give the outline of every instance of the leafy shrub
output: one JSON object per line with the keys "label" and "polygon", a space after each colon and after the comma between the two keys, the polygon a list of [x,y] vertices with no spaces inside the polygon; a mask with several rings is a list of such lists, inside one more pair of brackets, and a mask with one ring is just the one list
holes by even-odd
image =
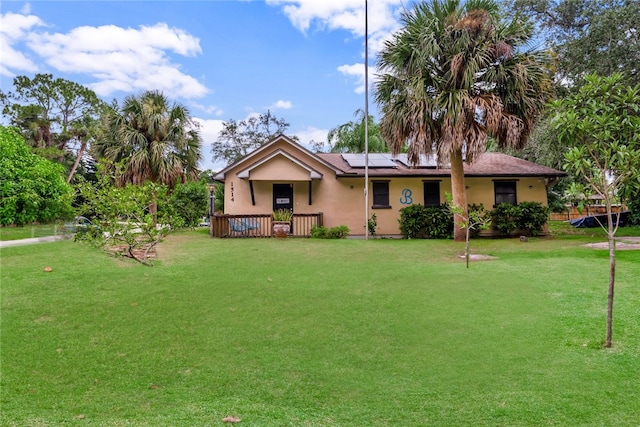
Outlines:
{"label": "leafy shrub", "polygon": [[527,234],[535,236],[539,234],[548,220],[550,209],[538,202],[522,202],[517,207],[519,211],[518,214],[517,228]]}
{"label": "leafy shrub", "polygon": [[629,199],[628,206],[630,213],[628,219],[628,225],[640,225],[640,191],[639,191]]}
{"label": "leafy shrub", "polygon": [[328,228],[323,226],[319,226],[315,224],[314,223],[311,227],[310,234],[312,238],[327,238],[328,234]]}
{"label": "leafy shrub", "polygon": [[499,205],[492,211],[493,221],[493,227],[504,235],[510,235],[517,230],[529,235],[536,235],[540,233],[548,220],[550,209],[538,202],[523,202],[518,205],[514,205],[503,203]]}
{"label": "leafy shrub", "polygon": [[400,216],[399,220],[400,230],[404,238],[410,239],[415,238],[424,238],[426,231],[427,214],[425,205],[414,204],[401,209],[400,210]]}
{"label": "leafy shrub", "polygon": [[183,225],[189,227],[194,227],[198,225],[202,217],[206,215],[208,210],[209,197],[207,185],[199,181],[194,181],[182,184],[178,184],[173,190],[169,199],[169,202],[175,213],[182,218]]}
{"label": "leafy shrub", "polygon": [[340,226],[333,227],[329,229],[329,238],[335,239],[339,239],[346,238],[350,231],[349,227],[345,225],[338,225]]}
{"label": "leafy shrub", "polygon": [[426,207],[418,204],[414,204],[400,210],[400,230],[404,237],[409,239],[414,238],[420,238],[443,239],[451,238],[453,234],[453,215],[446,204]]}
{"label": "leafy shrub", "polygon": [[368,230],[370,235],[375,235],[376,230],[377,226],[377,217],[375,213],[374,212],[370,218],[369,218],[367,222]]}
{"label": "leafy shrub", "polygon": [[312,238],[333,239],[337,239],[346,238],[350,231],[349,227],[345,225],[340,225],[335,227],[329,228],[323,226],[319,226],[314,224],[311,228],[311,232],[310,233]]}
{"label": "leafy shrub", "polygon": [[503,235],[510,235],[518,228],[519,214],[519,208],[515,205],[504,203],[500,203],[492,212],[492,220],[493,228],[499,231]]}
{"label": "leafy shrub", "polygon": [[447,239],[453,237],[454,221],[453,215],[446,203],[438,206],[432,206],[426,207],[426,238],[437,239]]}
{"label": "leafy shrub", "polygon": [[6,225],[13,224],[22,225],[36,221],[43,222],[49,222],[53,220],[72,216],[73,189],[64,179],[65,172],[62,166],[30,152],[22,136],[13,128],[0,126],[0,225]]}

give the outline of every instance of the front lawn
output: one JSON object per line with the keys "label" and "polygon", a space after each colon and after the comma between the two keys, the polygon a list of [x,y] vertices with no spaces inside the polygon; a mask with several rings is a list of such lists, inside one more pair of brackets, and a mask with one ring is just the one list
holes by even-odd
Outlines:
{"label": "front lawn", "polygon": [[1,424],[8,426],[216,426],[227,416],[241,418],[240,426],[447,426],[636,425],[640,417],[640,278],[640,251],[619,251],[613,349],[603,349],[609,253],[583,247],[584,243],[603,239],[586,236],[531,238],[525,244],[516,239],[473,240],[472,250],[498,259],[472,263],[468,270],[460,257],[465,245],[447,241],[408,240],[210,239],[204,229],[172,235],[159,249],[157,266],[147,267],[107,256],[87,246],[69,241],[0,249],[1,309]]}
{"label": "front lawn", "polygon": [[56,224],[52,223],[50,224],[32,224],[21,226],[0,226],[0,241],[24,239],[41,237],[52,236],[59,234],[63,223]]}

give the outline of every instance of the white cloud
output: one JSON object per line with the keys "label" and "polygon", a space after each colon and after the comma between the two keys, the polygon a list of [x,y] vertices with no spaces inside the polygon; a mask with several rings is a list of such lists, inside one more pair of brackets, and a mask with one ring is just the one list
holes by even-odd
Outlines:
{"label": "white cloud", "polygon": [[224,114],[224,110],[219,107],[215,105],[205,105],[195,102],[191,101],[190,103],[189,101],[189,107],[196,110],[204,112],[210,115],[217,116],[221,116]]}
{"label": "white cloud", "polygon": [[[267,4],[281,8],[294,27],[304,33],[314,26],[321,30],[345,30],[351,32],[354,37],[365,37],[365,14],[364,1],[358,0],[266,0]],[[384,42],[400,27],[399,16],[405,4],[411,2],[400,0],[378,0],[368,2],[367,20],[368,24],[368,44],[370,61],[382,49]],[[364,93],[364,64],[359,64],[339,66],[338,70],[345,75],[354,78],[356,84],[355,93]],[[370,67],[370,83],[372,80],[372,72]]]}
{"label": "white cloud", "polygon": [[[363,94],[365,90],[365,70],[364,63],[356,63],[358,64],[346,65],[342,65],[336,68],[338,71],[348,77],[354,78],[357,83],[356,89],[355,87],[354,92],[358,94]],[[375,69],[369,66],[368,72],[369,76],[368,81],[370,88],[375,78]]]}
{"label": "white cloud", "polygon": [[[364,2],[360,0],[266,0],[267,4],[272,6],[281,7],[285,14],[296,28],[305,33],[315,24],[320,28],[337,29],[343,29],[351,32],[357,36],[363,36],[365,32],[365,17]],[[398,11],[406,1],[398,0],[377,0],[369,3],[368,14],[369,30],[371,34],[382,31],[387,32],[397,26],[397,15]]]}
{"label": "white cloud", "polygon": [[[29,58],[26,49],[15,50],[17,45],[23,43],[36,55],[56,71],[77,74],[89,74],[96,81],[86,84],[100,96],[110,96],[119,91],[130,92],[149,90],[160,90],[168,96],[189,99],[203,97],[210,91],[195,78],[183,72],[170,55],[195,57],[202,53],[200,40],[182,29],[171,27],[164,23],[136,28],[125,28],[114,25],[105,25],[96,27],[86,26],[77,27],[66,33],[49,33],[38,29],[47,25],[35,15],[9,13],[0,15],[0,50],[2,54],[1,75],[13,75],[19,72],[36,72],[38,68],[34,59]],[[28,11],[30,6],[26,5],[23,11]]]}
{"label": "white cloud", "polygon": [[299,139],[301,144],[311,150],[315,149],[312,147],[313,143],[322,143],[322,146],[326,148],[327,146],[327,135],[330,130],[324,129],[320,129],[313,127],[308,127],[294,133]]}
{"label": "white cloud", "polygon": [[142,26],[138,29],[120,27],[113,25],[94,27],[84,26],[75,28],[67,33],[31,33],[28,38],[28,46],[38,54],[51,66],[60,71],[72,73],[87,73],[98,80],[87,85],[99,95],[108,96],[118,91],[131,92],[155,89],[163,91],[168,97],[198,98],[207,94],[208,89],[196,79],[180,71],[179,66],[169,60],[168,51],[183,56],[195,56],[202,52],[199,44],[199,40],[180,29],[168,27],[164,22],[151,26]]}
{"label": "white cloud", "polygon": [[267,107],[267,109],[290,109],[294,106],[293,105],[291,101],[279,100],[273,104]]}
{"label": "white cloud", "polygon": [[364,69],[364,64],[359,63],[361,64],[343,65],[339,66],[337,69],[339,72],[347,76],[356,78],[357,85],[354,92],[360,94],[364,93],[365,86],[364,77],[365,74]]}
{"label": "white cloud", "polygon": [[2,62],[0,65],[0,74],[10,76],[16,75],[14,71],[21,72],[35,72],[38,68],[32,59],[28,58],[25,54],[13,48],[13,46],[22,41],[31,30],[46,25],[39,17],[32,15],[22,15],[9,12],[0,16],[0,52],[2,52]]}

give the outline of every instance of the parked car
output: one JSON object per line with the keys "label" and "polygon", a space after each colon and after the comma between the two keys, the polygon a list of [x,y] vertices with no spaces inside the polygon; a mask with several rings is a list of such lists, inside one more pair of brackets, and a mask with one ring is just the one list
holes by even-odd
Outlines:
{"label": "parked car", "polygon": [[81,233],[86,233],[92,231],[99,231],[100,227],[94,224],[87,218],[83,216],[76,216],[73,220],[64,223],[63,232],[68,234]]}

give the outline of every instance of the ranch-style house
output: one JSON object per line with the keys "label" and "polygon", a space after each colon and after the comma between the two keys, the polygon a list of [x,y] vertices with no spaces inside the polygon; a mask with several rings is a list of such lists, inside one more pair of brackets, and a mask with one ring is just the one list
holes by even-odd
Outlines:
{"label": "ranch-style house", "polygon": [[[365,154],[314,153],[284,135],[280,135],[215,175],[214,180],[224,183],[224,212],[213,215],[211,219],[211,235],[215,237],[271,237],[271,212],[280,209],[290,209],[294,215],[291,232],[292,236],[308,236],[313,224],[328,226],[347,225],[352,236],[364,235],[366,225],[364,196],[365,174]],[[369,215],[376,214],[377,222],[376,235],[399,236],[399,210],[412,204],[437,205],[445,202],[445,194],[451,191],[450,169],[438,168],[434,159],[424,158],[419,165],[412,167],[403,153],[394,157],[388,153],[370,153],[368,157],[368,201]],[[468,204],[483,204],[487,210],[502,202],[517,204],[524,201],[547,203],[547,189],[565,174],[557,170],[504,154],[487,152],[470,165],[465,165],[465,179]]]}

